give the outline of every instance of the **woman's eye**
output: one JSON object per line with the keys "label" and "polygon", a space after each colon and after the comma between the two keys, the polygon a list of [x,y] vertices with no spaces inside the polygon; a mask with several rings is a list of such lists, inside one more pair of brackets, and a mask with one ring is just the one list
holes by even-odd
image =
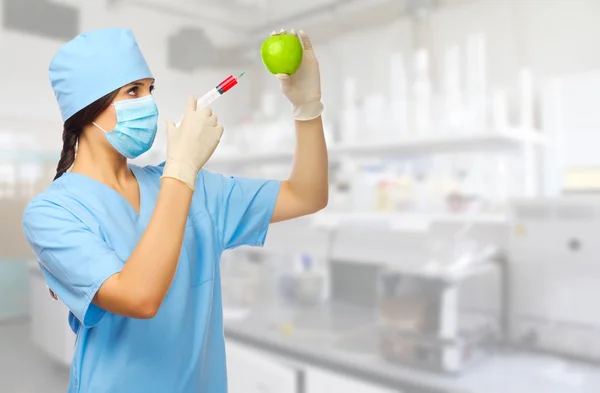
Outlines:
{"label": "woman's eye", "polygon": [[155,86],[151,86],[150,89],[149,88],[151,95],[155,90]]}
{"label": "woman's eye", "polygon": [[127,94],[133,96],[137,95],[138,87],[136,86],[137,87],[133,87],[129,90],[128,90]]}

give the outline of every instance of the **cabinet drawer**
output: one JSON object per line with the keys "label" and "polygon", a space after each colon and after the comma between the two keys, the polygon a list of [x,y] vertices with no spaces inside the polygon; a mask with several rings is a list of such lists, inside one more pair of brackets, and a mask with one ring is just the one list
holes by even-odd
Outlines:
{"label": "cabinet drawer", "polygon": [[305,371],[305,379],[306,393],[335,393],[339,392],[348,393],[401,393],[400,391],[378,386],[343,375],[324,370],[311,368]]}
{"label": "cabinet drawer", "polygon": [[297,383],[298,373],[296,369],[290,366],[285,365],[280,361],[252,348],[240,344],[227,342],[227,359],[228,389],[229,393],[297,393]]}

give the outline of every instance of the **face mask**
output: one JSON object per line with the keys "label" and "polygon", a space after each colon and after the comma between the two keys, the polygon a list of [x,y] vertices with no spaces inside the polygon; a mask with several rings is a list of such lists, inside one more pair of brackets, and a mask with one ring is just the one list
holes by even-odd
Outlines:
{"label": "face mask", "polygon": [[104,132],[110,144],[121,154],[127,158],[131,159],[135,158],[148,151],[153,144],[158,128],[158,110],[155,102],[152,96],[149,95],[144,97],[135,99],[114,102],[117,118],[117,123],[113,131],[107,132],[95,123],[91,123]]}

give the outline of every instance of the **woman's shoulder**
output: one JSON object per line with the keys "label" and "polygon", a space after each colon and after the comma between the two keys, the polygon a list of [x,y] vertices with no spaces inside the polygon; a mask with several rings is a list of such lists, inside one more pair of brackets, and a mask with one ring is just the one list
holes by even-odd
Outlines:
{"label": "woman's shoulder", "polygon": [[24,222],[39,217],[40,213],[51,211],[55,212],[68,211],[70,204],[74,203],[73,195],[64,179],[60,178],[51,183],[46,189],[34,197],[27,205],[24,211],[23,218]]}
{"label": "woman's shoulder", "polygon": [[23,214],[23,224],[33,221],[40,220],[57,220],[63,223],[71,221],[74,222],[86,222],[97,206],[93,201],[98,198],[97,193],[96,182],[84,176],[73,173],[67,173],[55,180],[44,190],[33,198],[27,205]]}

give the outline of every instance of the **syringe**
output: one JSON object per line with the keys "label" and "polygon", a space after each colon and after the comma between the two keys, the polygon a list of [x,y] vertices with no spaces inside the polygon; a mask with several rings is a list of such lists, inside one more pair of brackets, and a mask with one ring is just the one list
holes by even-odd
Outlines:
{"label": "syringe", "polygon": [[215,87],[208,92],[197,101],[197,109],[200,109],[209,105],[222,95],[233,87],[238,84],[238,80],[246,74],[243,72],[236,78],[231,75],[224,80]]}

